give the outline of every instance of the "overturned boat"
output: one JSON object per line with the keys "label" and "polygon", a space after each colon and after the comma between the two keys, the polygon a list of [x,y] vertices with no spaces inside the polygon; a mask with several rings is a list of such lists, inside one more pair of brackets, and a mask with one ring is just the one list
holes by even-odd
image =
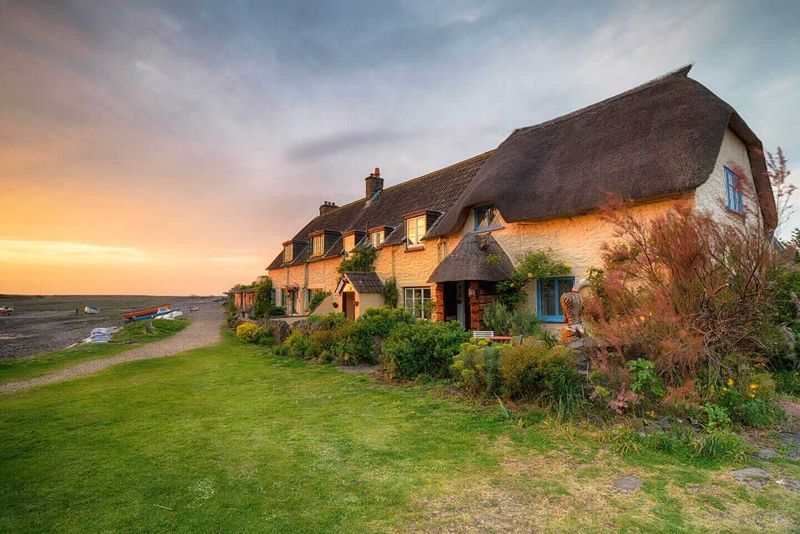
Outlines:
{"label": "overturned boat", "polygon": [[148,319],[153,318],[152,316],[161,312],[168,312],[171,308],[171,304],[166,304],[164,305],[145,309],[122,313],[122,317],[128,321],[142,320],[143,317]]}
{"label": "overturned boat", "polygon": [[101,311],[98,307],[94,306],[85,306],[84,309],[84,313],[87,314],[97,314]]}

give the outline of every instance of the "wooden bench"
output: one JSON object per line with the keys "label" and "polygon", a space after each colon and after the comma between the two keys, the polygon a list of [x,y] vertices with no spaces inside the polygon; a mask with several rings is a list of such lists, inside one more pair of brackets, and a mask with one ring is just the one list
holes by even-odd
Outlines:
{"label": "wooden bench", "polygon": [[472,332],[472,336],[473,338],[482,339],[489,339],[495,336],[495,335],[494,331],[479,331],[477,330]]}

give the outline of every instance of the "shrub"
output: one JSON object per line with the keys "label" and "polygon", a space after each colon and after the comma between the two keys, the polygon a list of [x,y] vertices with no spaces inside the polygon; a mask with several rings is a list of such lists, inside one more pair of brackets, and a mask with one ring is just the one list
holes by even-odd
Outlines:
{"label": "shrub", "polygon": [[396,279],[395,277],[390,277],[385,281],[384,286],[382,292],[386,306],[390,308],[396,308],[398,302],[399,296],[399,292]]}
{"label": "shrub", "polygon": [[239,317],[239,313],[232,304],[226,308],[225,313],[225,321],[229,328],[235,328]]}
{"label": "shrub", "polygon": [[272,306],[272,282],[269,277],[265,277],[263,280],[254,284],[255,293],[254,296],[254,304],[252,312],[255,318],[263,318],[268,316],[271,314]]}
{"label": "shrub", "polygon": [[500,373],[500,352],[496,347],[488,346],[487,340],[471,340],[470,342],[462,344],[460,353],[454,358],[451,370],[455,380],[461,388],[474,395],[494,395],[500,393],[502,384]]}
{"label": "shrub", "polygon": [[309,358],[315,355],[314,350],[314,345],[308,335],[299,330],[294,330],[287,338],[284,342],[287,355],[293,358]]}
{"label": "shrub", "polygon": [[793,370],[776,371],[773,375],[776,383],[776,391],[779,393],[794,396],[800,396],[800,371],[795,369]]}
{"label": "shrub", "polygon": [[631,380],[631,390],[636,393],[639,393],[651,399],[664,397],[665,391],[655,370],[655,366],[652,362],[642,358],[626,362]]}
{"label": "shrub", "polygon": [[487,329],[494,331],[496,335],[508,335],[511,329],[511,314],[507,305],[499,300],[495,300],[485,307],[483,311],[482,319]]}
{"label": "shrub", "polygon": [[239,340],[249,343],[254,342],[255,337],[258,333],[259,329],[257,325],[253,323],[248,322],[244,322],[236,328],[236,335]]}
{"label": "shrub", "polygon": [[570,272],[569,266],[562,262],[554,261],[551,257],[551,251],[546,249],[527,252],[519,257],[514,270],[508,279],[497,283],[497,288],[500,300],[511,308],[515,308],[526,300],[525,286],[533,280],[565,275]]}
{"label": "shrub", "polygon": [[363,362],[374,363],[380,353],[383,343],[393,330],[400,325],[414,322],[414,317],[407,311],[394,308],[381,307],[367,309],[353,324],[347,339],[352,349],[351,357],[354,363]]}
{"label": "shrub", "polygon": [[580,384],[571,350],[561,345],[550,349],[542,342],[517,346],[505,345],[501,348],[500,371],[506,392],[511,398],[520,399],[546,398],[556,403],[563,401],[563,397],[570,397],[574,395],[576,386]]}
{"label": "shrub", "polygon": [[324,315],[311,315],[307,318],[307,322],[318,326],[322,329],[331,330],[336,328],[346,323],[348,320],[344,314],[340,312],[331,312]]}
{"label": "shrub", "polygon": [[270,316],[284,316],[286,315],[286,311],[284,307],[280,306],[273,306],[270,312]]}
{"label": "shrub", "polygon": [[453,358],[459,352],[461,344],[467,342],[470,337],[468,333],[463,331],[457,322],[440,322],[416,321],[397,325],[388,336],[383,346],[383,362],[390,377],[404,379],[413,379],[421,375],[439,378],[446,376]]}
{"label": "shrub", "polygon": [[342,274],[346,272],[370,272],[374,271],[374,267],[377,255],[377,251],[372,247],[359,245],[354,250],[350,252],[349,257],[341,261],[340,265],[337,269],[338,273]]}
{"label": "shrub", "polygon": [[715,429],[708,432],[699,433],[692,442],[692,445],[696,456],[703,457],[709,459],[735,459],[740,460],[744,458],[748,449],[747,445],[743,438],[727,429]]}
{"label": "shrub", "polygon": [[613,204],[606,218],[614,225],[620,241],[605,247],[601,297],[587,298],[585,318],[596,335],[604,341],[598,347],[613,347],[610,351],[603,348],[594,356],[620,366],[627,360],[643,356],[655,363],[656,370],[665,385],[677,386],[702,375],[709,384],[720,386],[724,378],[764,362],[772,351],[775,339],[774,319],[776,310],[776,267],[782,258],[775,252],[772,241],[757,225],[739,226],[721,224],[705,214],[699,214],[687,206],[646,222],[638,220],[621,206]]}
{"label": "shrub", "polygon": [[262,346],[272,346],[276,344],[276,339],[271,329],[266,327],[261,327],[255,340],[255,343]]}
{"label": "shrub", "polygon": [[731,420],[740,424],[760,428],[766,428],[772,426],[783,418],[783,410],[771,400],[775,392],[775,383],[768,373],[756,373],[750,375],[749,380],[739,383],[730,377],[724,387],[713,391],[712,397],[715,403],[723,407],[730,416]]}

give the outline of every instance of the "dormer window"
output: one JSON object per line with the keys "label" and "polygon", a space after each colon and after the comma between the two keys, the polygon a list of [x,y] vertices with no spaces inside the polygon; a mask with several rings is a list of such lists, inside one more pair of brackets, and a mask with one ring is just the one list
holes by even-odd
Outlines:
{"label": "dormer window", "polygon": [[497,209],[490,205],[486,205],[482,206],[478,206],[473,209],[474,219],[473,231],[485,231],[499,228],[498,219],[499,221],[499,215]]}
{"label": "dormer window", "polygon": [[345,253],[348,254],[352,252],[355,247],[355,234],[349,234],[345,236],[343,242],[343,248]]}
{"label": "dormer window", "polygon": [[325,238],[324,234],[320,234],[312,237],[312,256],[321,256],[324,252],[324,246]]}
{"label": "dormer window", "polygon": [[407,218],[406,221],[406,229],[407,247],[410,248],[420,247],[423,245],[422,240],[426,232],[426,214],[416,216]]}
{"label": "dormer window", "polygon": [[283,262],[286,263],[291,262],[293,258],[293,245],[294,244],[290,243],[284,245],[283,258]]}
{"label": "dormer window", "polygon": [[741,179],[737,174],[727,167],[724,167],[724,172],[726,183],[726,205],[727,209],[739,214],[744,214],[744,209],[742,185]]}
{"label": "dormer window", "polygon": [[370,234],[370,239],[372,247],[376,249],[380,247],[383,243],[385,239],[385,230],[378,230],[374,231]]}

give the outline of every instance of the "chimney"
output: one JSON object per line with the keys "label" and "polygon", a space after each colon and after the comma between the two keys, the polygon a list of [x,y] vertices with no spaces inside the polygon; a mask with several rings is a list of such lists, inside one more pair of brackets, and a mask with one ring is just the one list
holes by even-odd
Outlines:
{"label": "chimney", "polygon": [[374,172],[365,178],[366,186],[366,201],[368,202],[378,193],[383,190],[383,180],[380,176],[380,169],[376,167],[374,170]]}
{"label": "chimney", "polygon": [[328,201],[324,201],[322,205],[320,205],[319,210],[319,215],[322,215],[331,211],[339,207],[334,202]]}

